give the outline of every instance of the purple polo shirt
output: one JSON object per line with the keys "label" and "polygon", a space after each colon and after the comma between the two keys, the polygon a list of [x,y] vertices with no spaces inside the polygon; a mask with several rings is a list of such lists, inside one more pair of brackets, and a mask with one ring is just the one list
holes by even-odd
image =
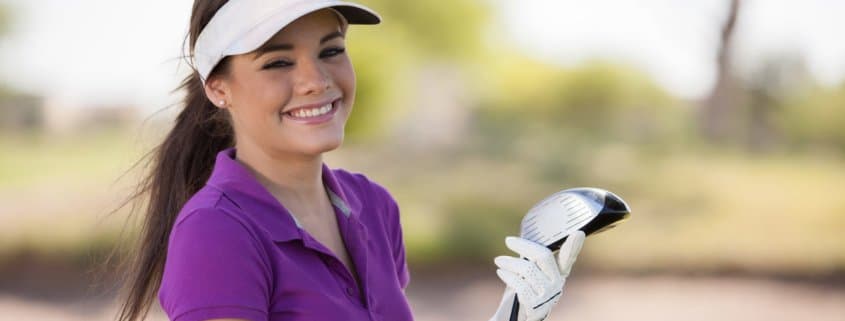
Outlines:
{"label": "purple polo shirt", "polygon": [[218,153],[212,174],[206,184],[187,202],[178,215],[170,235],[162,282],[158,295],[162,308],[172,321],[197,321],[218,318],[238,318],[255,321],[312,320],[412,320],[412,314],[403,290],[409,281],[397,203],[386,190],[363,175],[322,166],[322,179],[334,208],[339,230],[350,257],[356,268],[361,282],[360,288],[351,273],[333,253],[299,226],[294,218],[252,175],[249,171],[234,159],[236,150],[230,147]]}

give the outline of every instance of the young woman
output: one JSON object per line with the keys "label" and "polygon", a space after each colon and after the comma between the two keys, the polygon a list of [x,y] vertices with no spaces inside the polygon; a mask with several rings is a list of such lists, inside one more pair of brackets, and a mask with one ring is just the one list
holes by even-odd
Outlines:
{"label": "young woman", "polygon": [[[410,280],[405,255],[398,206],[388,191],[362,174],[327,167],[321,155],[342,145],[344,128],[355,98],[355,74],[344,48],[348,24],[378,24],[381,19],[374,11],[353,3],[325,0],[195,0],[187,39],[195,71],[179,87],[186,91],[185,106],[165,141],[155,150],[151,173],[141,186],[149,198],[141,240],[118,320],[142,320],[156,296],[169,318],[174,321],[239,320],[413,320],[404,290]],[[580,248],[584,235],[573,235],[556,260],[545,246],[510,236],[505,243],[524,258],[496,257],[497,273],[508,286],[493,320],[508,320],[515,292],[520,296],[519,320],[542,320],[558,300],[568,271]]]}

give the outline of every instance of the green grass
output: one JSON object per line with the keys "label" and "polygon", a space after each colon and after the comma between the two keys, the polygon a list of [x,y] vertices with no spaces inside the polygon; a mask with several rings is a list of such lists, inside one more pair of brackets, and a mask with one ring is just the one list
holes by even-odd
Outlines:
{"label": "green grass", "polygon": [[610,233],[597,237],[588,245],[587,258],[598,263],[638,270],[665,268],[689,270],[737,270],[768,273],[791,272],[818,274],[840,273],[845,268],[845,199],[841,196],[845,188],[845,165],[842,161],[798,156],[755,158],[740,155],[712,154],[674,156],[642,164],[636,183],[619,192],[633,195],[629,200],[634,212],[631,220]]}
{"label": "green grass", "polygon": [[[582,257],[583,264],[610,270],[645,271],[656,270],[707,271],[743,271],[752,273],[829,274],[845,271],[845,203],[845,164],[840,160],[798,156],[751,157],[740,154],[703,152],[687,152],[659,155],[642,155],[629,146],[606,146],[592,150],[592,166],[576,165],[585,168],[572,180],[531,180],[537,176],[526,170],[527,164],[487,164],[479,160],[455,161],[453,167],[438,170],[437,175],[427,172],[414,179],[393,183],[403,201],[404,219],[409,252],[422,254],[412,259],[425,263],[438,262],[450,259],[489,261],[490,255],[509,253],[500,242],[504,236],[518,233],[518,220],[536,201],[562,188],[587,185],[603,187],[622,195],[633,209],[632,218],[615,229],[590,238]],[[432,240],[454,240],[454,230],[466,230],[466,241],[480,246],[456,254],[453,244]],[[489,203],[514,212],[510,213],[490,209]],[[479,234],[470,230],[479,225],[487,229]],[[438,205],[427,204],[430,199],[439,200]],[[472,208],[482,208],[484,212],[472,212]],[[489,222],[508,222],[503,225]]]}
{"label": "green grass", "polygon": [[47,254],[56,253],[84,253],[94,240],[113,239],[121,227],[126,213],[125,209],[111,217],[106,216],[129,191],[137,176],[137,170],[121,178],[143,151],[136,136],[125,131],[108,130],[67,135],[7,135],[0,138],[0,148],[8,152],[0,155],[0,201],[3,205],[0,217],[0,253],[12,253],[24,250]]}
{"label": "green grass", "polygon": [[[407,251],[412,264],[447,265],[473,261],[491,265],[493,255],[508,254],[502,238],[517,233],[520,217],[538,200],[562,188],[587,185],[607,188],[624,197],[633,209],[632,218],[614,230],[589,238],[580,261],[585,266],[617,271],[678,270],[687,271],[712,271],[735,270],[765,273],[827,274],[845,271],[845,197],[845,160],[804,155],[771,155],[757,158],[740,153],[692,150],[658,153],[642,151],[635,146],[605,144],[580,152],[586,155],[530,154],[531,148],[510,157],[492,158],[479,154],[426,153],[412,157],[393,151],[394,147],[347,146],[329,155],[329,165],[363,172],[389,189],[400,203]],[[61,137],[3,137],[0,145],[7,153],[0,155],[0,199],[4,209],[0,215],[0,256],[25,250],[51,255],[86,254],[93,248],[117,240],[127,209],[111,217],[105,217],[129,191],[135,175],[114,182],[141,154],[148,144],[124,133],[117,132]]]}
{"label": "green grass", "polygon": [[117,178],[114,174],[126,169],[139,154],[138,142],[132,134],[117,130],[109,130],[66,135],[5,135],[0,138],[0,148],[7,152],[0,155],[0,189],[30,187],[42,185],[49,185],[53,182],[113,180]]}

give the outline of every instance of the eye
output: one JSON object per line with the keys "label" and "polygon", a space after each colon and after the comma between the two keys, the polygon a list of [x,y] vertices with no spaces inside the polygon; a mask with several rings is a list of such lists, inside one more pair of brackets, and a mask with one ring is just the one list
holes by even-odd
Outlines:
{"label": "eye", "polygon": [[272,62],[271,62],[263,66],[262,69],[265,69],[278,68],[290,66],[293,64],[289,62],[284,60],[277,60]]}
{"label": "eye", "polygon": [[341,54],[345,52],[345,48],[339,47],[331,47],[333,48],[328,48],[322,52],[321,51],[320,57],[330,57],[335,56]]}

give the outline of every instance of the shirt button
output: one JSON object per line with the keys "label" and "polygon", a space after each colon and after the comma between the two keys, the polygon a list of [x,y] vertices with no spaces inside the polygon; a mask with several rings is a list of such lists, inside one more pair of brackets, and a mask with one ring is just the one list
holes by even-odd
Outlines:
{"label": "shirt button", "polygon": [[353,297],[355,297],[356,292],[354,288],[352,287],[348,287],[347,290],[348,295],[349,295]]}

